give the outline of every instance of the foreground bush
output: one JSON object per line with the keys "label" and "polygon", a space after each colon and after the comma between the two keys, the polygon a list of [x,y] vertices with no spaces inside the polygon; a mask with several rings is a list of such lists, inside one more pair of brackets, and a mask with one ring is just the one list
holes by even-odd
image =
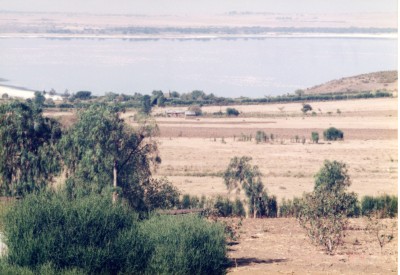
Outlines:
{"label": "foreground bush", "polygon": [[138,230],[137,217],[128,209],[120,204],[112,205],[111,196],[106,198],[94,195],[70,201],[61,194],[46,193],[36,196],[29,196],[16,204],[6,215],[4,220],[6,241],[8,248],[8,264],[35,269],[49,262],[57,270],[72,268],[77,268],[89,273],[113,273],[124,272],[135,273],[144,270],[151,250],[146,246],[146,239]]}
{"label": "foreground bush", "polygon": [[199,217],[190,215],[183,216],[155,216],[141,225],[141,231],[149,237],[150,242],[154,249],[154,252],[150,259],[146,273],[153,274],[223,274],[225,270],[226,257],[226,253],[224,229],[222,225],[215,223],[211,223]]}
{"label": "foreground bush", "polygon": [[15,275],[34,275],[38,274],[43,275],[85,275],[86,273],[81,270],[74,268],[73,269],[59,270],[55,269],[51,264],[45,264],[33,269],[26,267],[22,267],[15,265],[8,264],[8,263],[2,260],[1,262],[0,260],[0,274]]}

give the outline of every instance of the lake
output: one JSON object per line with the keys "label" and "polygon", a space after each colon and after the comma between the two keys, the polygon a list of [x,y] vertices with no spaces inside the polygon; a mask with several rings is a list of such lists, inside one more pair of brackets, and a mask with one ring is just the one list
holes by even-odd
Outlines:
{"label": "lake", "polygon": [[289,93],[335,79],[358,74],[384,70],[397,70],[397,39],[323,38],[276,38],[254,39],[171,40],[73,39],[17,38],[1,38],[0,43],[0,78],[7,79],[4,84],[20,86],[37,90],[48,90],[52,88],[61,93],[67,89],[71,92],[82,90],[88,90],[98,95],[111,91],[118,93],[132,94],[136,92],[149,93],[153,90],[188,92],[197,89],[220,96],[238,97],[242,96],[259,97]]}

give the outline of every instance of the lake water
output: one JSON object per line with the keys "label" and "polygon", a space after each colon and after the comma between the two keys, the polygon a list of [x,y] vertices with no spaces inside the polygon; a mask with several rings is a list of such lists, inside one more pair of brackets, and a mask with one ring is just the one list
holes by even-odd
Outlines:
{"label": "lake water", "polygon": [[149,93],[153,90],[187,92],[197,89],[220,96],[236,97],[240,96],[259,97],[288,93],[300,88],[307,88],[330,80],[353,75],[383,70],[397,70],[397,39],[318,38],[278,38],[221,40],[161,40],[81,39],[3,38],[0,42],[0,78],[9,79],[4,84],[20,86],[37,90],[49,90],[53,87],[58,92],[68,91],[88,90],[98,95],[111,91],[118,93],[132,94],[136,92]]}

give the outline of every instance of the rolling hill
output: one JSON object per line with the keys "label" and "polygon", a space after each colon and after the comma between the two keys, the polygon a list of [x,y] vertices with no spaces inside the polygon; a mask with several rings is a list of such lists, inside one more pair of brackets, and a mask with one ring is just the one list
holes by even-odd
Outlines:
{"label": "rolling hill", "polygon": [[323,84],[312,87],[304,90],[305,94],[315,94],[338,93],[353,93],[369,91],[376,91],[378,90],[383,91],[387,91],[397,95],[398,89],[398,71],[380,71],[382,72],[377,72],[348,77],[330,81]]}

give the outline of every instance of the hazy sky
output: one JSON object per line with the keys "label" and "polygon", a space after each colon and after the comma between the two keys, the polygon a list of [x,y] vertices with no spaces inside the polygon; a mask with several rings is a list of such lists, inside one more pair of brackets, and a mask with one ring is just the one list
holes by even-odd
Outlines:
{"label": "hazy sky", "polygon": [[327,12],[397,12],[397,0],[273,0],[166,0],[0,0],[0,10],[59,12],[80,12],[130,14],[215,14],[233,11],[240,11],[263,12],[288,13],[299,12],[304,13],[308,12],[312,13]]}

